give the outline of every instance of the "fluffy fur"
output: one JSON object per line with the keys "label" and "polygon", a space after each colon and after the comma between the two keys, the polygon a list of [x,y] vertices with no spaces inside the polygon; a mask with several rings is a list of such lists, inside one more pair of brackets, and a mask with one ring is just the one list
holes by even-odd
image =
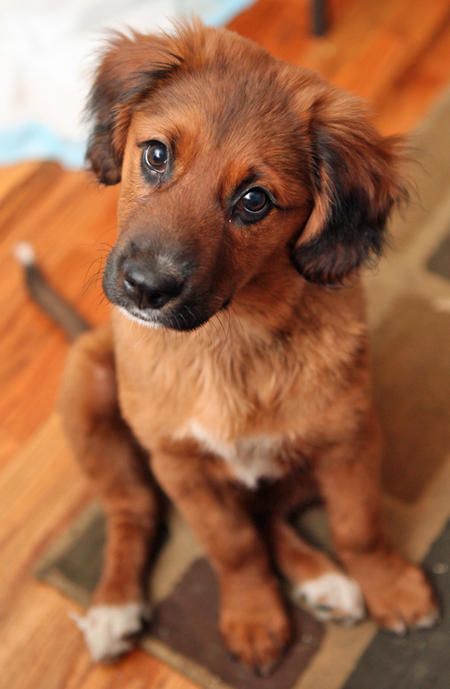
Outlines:
{"label": "fluffy fur", "polygon": [[[320,590],[320,582],[342,582],[341,567],[361,588],[370,614],[382,625],[395,630],[435,615],[435,602],[422,572],[395,552],[386,541],[381,525],[379,490],[380,438],[371,396],[368,338],[358,268],[382,252],[387,218],[393,206],[407,195],[400,175],[401,141],[379,136],[360,102],[326,84],[316,75],[273,59],[261,48],[229,32],[192,25],[180,28],[173,36],[114,36],[98,69],[89,104],[93,127],[87,158],[101,183],[121,183],[118,239],[105,272],[105,289],[115,308],[111,325],[80,337],[69,358],[61,400],[64,423],[79,460],[101,496],[110,525],[105,570],[94,600],[96,605],[126,605],[142,601],[141,576],[158,517],[157,492],[146,472],[148,456],[153,476],[186,517],[215,566],[220,586],[220,627],[226,644],[241,660],[264,673],[277,663],[290,638],[290,627],[272,564],[300,590]],[[189,271],[188,285],[179,300],[147,316],[165,327],[147,328],[123,315],[124,308],[140,321],[140,314],[128,308],[123,292],[122,259],[132,251],[151,260],[170,251],[171,261]],[[319,495],[326,501],[338,564],[299,538],[287,521],[292,511]],[[235,215],[233,202],[249,185],[266,187],[275,199],[270,212],[259,222],[246,224]],[[153,184],[142,171],[142,145],[151,140],[164,140],[171,149],[171,173]],[[361,617],[361,603],[343,606],[340,586],[327,587],[326,604],[330,617]],[[346,282],[345,289],[328,288]]]}

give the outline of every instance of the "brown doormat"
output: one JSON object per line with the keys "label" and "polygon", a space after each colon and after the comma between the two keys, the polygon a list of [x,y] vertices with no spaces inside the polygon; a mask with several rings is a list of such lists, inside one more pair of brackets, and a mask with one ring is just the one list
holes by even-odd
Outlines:
{"label": "brown doormat", "polygon": [[[450,616],[444,616],[444,622],[434,630],[415,634],[410,638],[398,638],[379,632],[362,658],[348,653],[352,635],[358,636],[358,628],[351,631],[339,630],[338,637],[294,603],[290,607],[294,640],[279,667],[268,677],[258,677],[228,654],[218,631],[218,589],[215,576],[205,558],[196,558],[167,595],[156,604],[153,610],[151,629],[142,642],[142,648],[170,665],[206,689],[302,689],[302,674],[319,649],[332,665],[338,653],[342,653],[355,660],[357,665],[344,689],[443,689],[447,687],[449,656],[443,651],[450,641]],[[51,584],[81,604],[86,606],[101,571],[101,555],[105,538],[104,519],[98,507],[92,505],[48,553],[36,572],[38,578]],[[425,562],[426,569],[432,576],[440,600],[446,611],[450,603],[450,524],[434,545]],[[349,634],[349,646],[339,642],[339,634]],[[164,576],[164,568],[156,566],[154,578]],[[362,637],[368,633],[366,624],[361,630]]]}

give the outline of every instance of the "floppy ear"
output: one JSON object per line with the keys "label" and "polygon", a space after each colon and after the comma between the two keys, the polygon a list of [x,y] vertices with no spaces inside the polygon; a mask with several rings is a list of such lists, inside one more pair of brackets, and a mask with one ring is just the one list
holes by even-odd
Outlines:
{"label": "floppy ear", "polygon": [[347,275],[381,254],[385,239],[385,229],[389,214],[395,204],[409,195],[400,176],[399,169],[402,158],[402,140],[395,137],[383,138],[372,126],[360,101],[338,90],[326,87],[313,103],[310,110],[309,131],[311,166],[311,183],[313,194],[313,210],[294,248],[294,263],[300,273],[309,281],[325,285],[341,284]]}
{"label": "floppy ear", "polygon": [[127,132],[133,110],[151,91],[160,80],[168,78],[184,64],[189,35],[200,31],[198,24],[191,27],[181,27],[178,34],[172,37],[164,34],[158,35],[144,35],[134,32],[128,36],[120,33],[114,34],[102,58],[97,71],[86,109],[88,118],[92,118],[93,124],[87,147],[86,158],[90,167],[96,174],[100,182],[111,186],[121,181],[121,167]]}

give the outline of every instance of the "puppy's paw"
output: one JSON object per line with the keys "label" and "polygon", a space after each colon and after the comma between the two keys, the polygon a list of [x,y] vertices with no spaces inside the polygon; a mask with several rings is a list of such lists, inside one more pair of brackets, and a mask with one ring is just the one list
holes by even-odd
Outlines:
{"label": "puppy's paw", "polygon": [[271,594],[264,600],[256,601],[249,596],[250,600],[238,606],[230,606],[226,605],[222,607],[220,628],[226,644],[232,655],[249,666],[259,675],[266,676],[271,673],[280,660],[284,650],[290,639],[291,632],[289,620],[279,598]]}
{"label": "puppy's paw", "polygon": [[386,630],[399,635],[405,635],[409,630],[420,629],[426,629],[435,625],[439,619],[439,612],[436,600],[430,585],[421,569],[404,560],[400,570],[395,577],[386,577],[384,581],[377,581],[375,586],[365,583],[365,591],[367,604],[372,617]]}
{"label": "puppy's paw", "polygon": [[328,572],[316,578],[304,581],[297,585],[294,591],[294,595],[304,601],[318,619],[323,621],[331,620],[348,625],[352,625],[362,620],[365,615],[365,608],[363,596],[357,582],[340,572]]}
{"label": "puppy's paw", "polygon": [[94,661],[111,661],[125,653],[133,648],[139,635],[143,630],[145,624],[150,618],[149,608],[144,603],[130,603],[123,605],[97,605],[89,609],[85,616],[71,615],[84,636],[86,644]]}

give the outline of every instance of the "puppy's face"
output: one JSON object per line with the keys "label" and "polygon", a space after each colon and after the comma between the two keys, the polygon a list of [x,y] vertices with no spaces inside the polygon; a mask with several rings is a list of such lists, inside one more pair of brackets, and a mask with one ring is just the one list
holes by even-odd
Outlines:
{"label": "puppy's face", "polygon": [[[219,69],[202,70],[176,78],[164,85],[133,114],[128,132],[123,164],[120,203],[120,238],[110,258],[105,276],[105,288],[110,299],[143,320],[180,329],[197,327],[230,303],[244,286],[258,276],[268,260],[295,272],[288,260],[288,245],[312,207],[307,185],[306,165],[297,120],[286,101],[282,106],[268,74],[263,73],[242,74],[240,66],[234,74],[221,74]],[[142,284],[130,288],[128,282],[142,275]]]}
{"label": "puppy's face", "polygon": [[276,299],[277,281],[306,279],[326,284],[339,282],[381,247],[384,225],[391,206],[403,192],[396,175],[395,141],[383,140],[369,124],[360,104],[324,84],[315,75],[297,70],[275,60],[258,47],[230,33],[196,26],[184,28],[177,37],[118,37],[104,57],[92,94],[91,107],[96,123],[87,154],[93,168],[105,184],[121,181],[118,240],[108,260],[103,283],[108,298],[130,316],[148,325],[187,330],[198,327],[235,299],[250,285],[266,284],[270,274],[272,299]]}

